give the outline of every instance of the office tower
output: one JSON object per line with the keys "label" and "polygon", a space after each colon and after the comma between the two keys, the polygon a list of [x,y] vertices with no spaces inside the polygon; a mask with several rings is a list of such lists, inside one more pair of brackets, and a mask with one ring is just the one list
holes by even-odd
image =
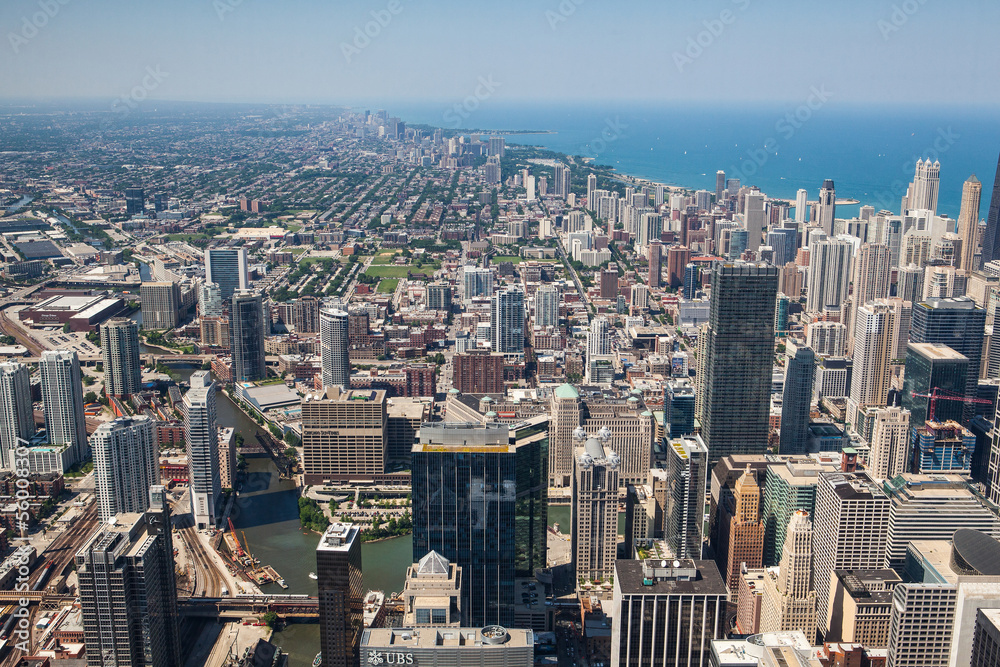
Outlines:
{"label": "office tower", "polygon": [[318,598],[320,641],[323,666],[352,667],[358,665],[359,647],[363,624],[363,605],[365,589],[363,583],[360,529],[354,525],[336,522],[327,527],[316,549],[316,571]]}
{"label": "office tower", "polygon": [[989,535],[1000,536],[1000,519],[988,506],[984,498],[958,474],[925,474],[904,473],[884,481],[883,488],[891,501],[886,553],[883,567],[893,569],[903,575],[907,549],[911,542],[930,540],[950,540],[958,527],[980,531]]}
{"label": "office tower", "polygon": [[666,434],[675,438],[694,433],[696,395],[694,387],[688,379],[677,379],[668,380],[665,391],[664,408],[664,422]]}
{"label": "office tower", "polygon": [[707,487],[708,451],[700,436],[696,435],[686,438],[673,437],[665,440],[666,459],[666,502],[663,508],[663,537],[676,558],[700,560],[702,556],[705,491]]}
{"label": "office tower", "polygon": [[980,206],[982,195],[982,184],[974,174],[963,185],[961,209],[957,223],[957,232],[962,240],[962,249],[961,258],[956,268],[963,270],[969,274],[976,269],[975,257],[977,248],[979,244],[979,226]]}
{"label": "office tower", "polygon": [[335,385],[326,387],[323,394],[307,394],[302,401],[302,428],[303,470],[306,484],[318,484],[330,481],[339,482],[361,479],[373,480],[384,473],[387,454],[387,436],[388,418],[386,390],[351,390]]}
{"label": "office tower", "polygon": [[719,554],[720,559],[725,559],[726,570],[723,574],[731,590],[737,590],[741,568],[760,568],[762,564],[765,526],[761,518],[761,490],[757,480],[757,474],[748,466],[736,482],[733,501],[733,507],[727,532],[728,536],[728,548],[726,554]]}
{"label": "office tower", "polygon": [[806,311],[820,313],[827,310],[839,310],[841,304],[847,297],[851,274],[852,261],[855,247],[848,239],[839,238],[827,239],[810,244],[809,270],[807,292]]}
{"label": "office tower", "polygon": [[266,322],[260,293],[248,291],[239,291],[233,294],[230,319],[230,344],[233,362],[234,381],[239,383],[263,380],[267,377],[265,354],[265,344]]}
{"label": "office tower", "polygon": [[433,549],[462,569],[462,607],[471,627],[482,627],[490,624],[513,625],[515,598],[514,577],[533,577],[536,569],[546,566],[547,502],[547,461],[548,434],[531,428],[525,436],[514,434],[513,443],[508,425],[499,423],[473,424],[437,422],[422,424],[419,442],[412,449],[413,538],[413,560],[418,561]]}
{"label": "office tower", "polygon": [[794,262],[797,251],[797,239],[798,231],[794,228],[782,227],[770,230],[767,234],[767,245],[773,249],[774,253],[774,257],[772,263],[776,266],[783,267],[790,262]]}
{"label": "office tower", "polygon": [[952,473],[970,476],[976,448],[976,438],[970,431],[954,421],[941,422],[937,421],[929,421],[920,426],[911,422],[913,462],[912,469],[919,474]]}
{"label": "office tower", "polygon": [[778,565],[783,550],[788,528],[794,514],[800,510],[811,514],[815,509],[815,500],[818,475],[823,472],[835,472],[840,469],[839,462],[823,461],[802,457],[794,457],[780,462],[768,463],[765,471],[759,473],[764,479],[763,486],[761,512],[765,527],[763,564],[766,568]]}
{"label": "office tower", "polygon": [[229,301],[237,291],[249,289],[249,283],[247,254],[245,248],[213,248],[205,250],[206,282],[218,284],[221,297],[224,303]]}
{"label": "office tower", "polygon": [[661,287],[661,279],[662,275],[661,264],[661,259],[662,245],[658,242],[649,243],[648,250],[648,277],[647,282],[650,288],[656,289]]}
{"label": "office tower", "polygon": [[614,267],[600,270],[600,297],[609,299],[615,297],[618,293],[618,270]]}
{"label": "office tower", "polygon": [[82,612],[87,665],[140,665],[152,667],[179,667],[183,664],[178,614],[170,515],[164,486],[153,486],[147,489],[149,510],[144,513],[123,513],[114,516],[115,522],[103,523],[76,554],[74,560],[79,583],[79,599]]}
{"label": "office tower", "polygon": [[723,201],[724,192],[726,188],[726,173],[722,170],[718,170],[716,176],[716,182],[715,195],[717,204]]}
{"label": "office tower", "polygon": [[3,469],[12,471],[15,467],[15,449],[26,446],[35,433],[35,426],[30,386],[30,375],[28,367],[18,362],[0,362],[0,441]]}
{"label": "office tower", "polygon": [[976,615],[975,634],[973,640],[971,667],[991,667],[1000,663],[1000,609],[978,609]]}
{"label": "office tower", "polygon": [[909,449],[911,414],[908,410],[895,406],[889,406],[875,411],[871,437],[869,441],[870,451],[866,467],[874,480],[890,480],[907,470],[909,466],[908,454]]}
{"label": "office tower", "polygon": [[737,263],[716,265],[712,278],[712,294],[708,327],[703,335],[707,336],[704,359],[705,376],[702,382],[703,394],[701,415],[702,435],[709,450],[711,459],[715,460],[732,453],[764,452],[768,443],[771,376],[774,338],[773,319],[777,287],[778,268],[764,264]]}
{"label": "office tower", "polygon": [[619,457],[595,437],[591,437],[575,449],[574,481],[572,489],[572,554],[578,591],[583,584],[594,584],[605,581],[614,574],[614,562],[617,556],[618,495],[619,483]]}
{"label": "office tower", "polygon": [[816,356],[810,347],[798,347],[788,355],[786,364],[782,400],[779,450],[781,454],[793,454],[806,453],[808,449],[810,416],[816,364]]}
{"label": "office tower", "polygon": [[889,500],[876,483],[862,473],[820,473],[817,485],[816,507],[813,519],[813,587],[817,594],[817,622],[822,635],[829,629],[831,580],[835,570],[872,569],[881,567],[884,559],[889,518]]}
{"label": "office tower", "polygon": [[830,321],[815,321],[806,326],[806,345],[814,351],[817,356],[826,357],[835,357],[844,356],[848,335],[846,326],[842,323]]}
{"label": "office tower", "polygon": [[808,212],[807,191],[804,189],[798,189],[796,197],[796,211],[795,220],[797,224],[802,225],[806,224],[808,221]]}
{"label": "office tower", "polygon": [[[42,352],[39,365],[43,410],[47,441],[52,446],[66,448],[62,459],[67,466],[71,466],[83,460],[88,452],[86,424],[84,410],[82,375],[77,352],[48,350]],[[30,391],[24,394],[30,402]]]}
{"label": "office tower", "polygon": [[832,179],[827,179],[820,190],[817,210],[816,223],[828,236],[832,236],[836,210],[836,197],[834,183]]}
{"label": "office tower", "polygon": [[451,311],[452,307],[452,289],[450,285],[446,283],[430,283],[426,289],[426,305],[429,310],[443,311],[447,313]]}
{"label": "office tower", "polygon": [[899,313],[887,300],[879,300],[865,305],[859,308],[855,328],[855,338],[853,360],[853,371],[850,390],[849,420],[857,429],[861,421],[855,416],[856,411],[869,407],[886,405],[891,378],[891,364],[896,341],[894,335],[898,325]]}
{"label": "office tower", "polygon": [[940,184],[940,162],[931,163],[929,157],[926,162],[919,158],[916,164],[914,180],[911,185],[908,209],[913,210],[929,210],[936,215]]}
{"label": "office tower", "polygon": [[101,325],[100,334],[105,382],[105,392],[108,396],[123,398],[128,397],[138,392],[141,387],[141,369],[139,348],[138,323],[126,318],[112,318]]}
{"label": "office tower", "polygon": [[709,664],[712,649],[711,641],[725,636],[725,621],[728,592],[714,562],[692,560],[664,561],[654,558],[645,560],[618,560],[615,565],[611,638],[611,667],[667,665],[678,667],[696,667]]}
{"label": "office tower", "polygon": [[137,215],[144,213],[144,189],[139,187],[125,188],[126,215],[130,216]]}
{"label": "office tower", "polygon": [[1000,158],[998,164],[992,192],[990,206],[987,217],[987,222],[982,241],[982,265],[1000,258]]}
{"label": "office tower", "polygon": [[404,606],[403,627],[458,627],[462,625],[461,589],[462,571],[459,567],[437,552],[432,550],[407,569],[406,581],[401,596]]}
{"label": "office tower", "polygon": [[453,381],[453,387],[462,393],[481,394],[501,394],[505,391],[504,370],[504,358],[502,354],[483,350],[470,349],[453,357],[454,370]]}
{"label": "office tower", "polygon": [[836,601],[825,642],[848,642],[869,647],[886,647],[889,641],[893,590],[901,581],[899,575],[889,569],[871,569],[867,570],[836,570],[830,584],[835,587],[830,596]]}
{"label": "office tower", "polygon": [[611,354],[611,347],[610,324],[606,317],[596,317],[590,324],[589,330],[587,334],[587,349],[588,361],[595,356],[605,356]]}
{"label": "office tower", "polygon": [[898,298],[916,304],[923,300],[924,278],[924,267],[912,264],[900,267],[897,271],[897,287],[896,294]]}
{"label": "office tower", "polygon": [[143,318],[143,329],[148,330],[160,330],[171,329],[177,326],[179,319],[179,311],[181,299],[180,287],[177,283],[166,281],[160,282],[143,282],[140,286],[140,292],[141,310]]}
{"label": "office tower", "polygon": [[746,195],[745,202],[745,224],[747,232],[747,241],[746,250],[755,251],[759,248],[764,228],[766,227],[765,212],[765,199],[764,194],[754,189]]}
{"label": "office tower", "polygon": [[970,371],[968,358],[944,345],[911,342],[907,347],[907,353],[902,396],[902,406],[911,412],[911,423],[916,427],[933,418],[930,413],[931,399],[917,394],[933,395],[936,389],[945,398],[934,401],[935,408],[933,420],[941,422],[952,420],[961,421],[963,416],[963,404],[961,400],[947,400],[948,397],[964,397],[967,387],[967,376]]}
{"label": "office tower", "polygon": [[199,283],[198,292],[199,316],[203,318],[218,318],[223,316],[224,304],[221,294],[220,288],[218,284],[209,282]]}
{"label": "office tower", "polygon": [[218,511],[221,498],[221,484],[219,462],[218,429],[216,415],[215,385],[208,371],[198,371],[191,375],[191,389],[183,396],[183,406],[186,444],[189,462],[189,474],[191,510],[198,528],[214,528],[218,523]]}
{"label": "office tower", "polygon": [[[855,311],[861,306],[878,299],[888,298],[890,290],[891,260],[889,247],[880,243],[869,243],[861,246],[856,256],[855,261],[852,298]],[[856,314],[853,319],[856,320]]]}
{"label": "office tower", "polygon": [[807,512],[799,510],[791,517],[783,547],[779,572],[776,579],[770,573],[765,577],[763,607],[760,630],[764,632],[784,632],[800,630],[808,637],[814,636],[816,631],[816,591],[811,587],[813,526]]}
{"label": "office tower", "polygon": [[324,387],[331,386],[350,387],[349,330],[349,314],[341,310],[320,310],[320,328],[322,371],[322,381]]}
{"label": "office tower", "polygon": [[560,313],[560,292],[558,287],[554,285],[546,285],[539,288],[535,293],[535,326],[545,327],[550,326],[556,327],[559,325]]}
{"label": "office tower", "polygon": [[[912,317],[909,340],[916,343],[931,343],[947,346],[968,358],[969,366],[966,383],[965,398],[976,398],[985,329],[986,311],[978,307],[970,297],[959,297],[947,299],[927,299],[913,306]],[[964,405],[962,423],[967,423],[972,417],[975,411],[974,403]]]}
{"label": "office tower", "polygon": [[578,390],[572,384],[564,384],[553,390],[550,405],[549,456],[548,468],[550,479],[550,486],[564,487],[570,485],[574,467],[574,432],[581,426],[584,412],[582,408]]}
{"label": "office tower", "polygon": [[160,483],[158,448],[154,432],[154,421],[147,416],[136,417],[122,417],[100,425],[92,435],[90,441],[94,459],[95,492],[98,497],[101,521],[107,521],[117,514],[143,512],[148,508],[148,493],[150,486]]}
{"label": "office tower", "polygon": [[728,259],[733,260],[738,260],[742,258],[744,252],[748,249],[749,239],[749,235],[746,229],[730,229],[730,238],[728,255]]}
{"label": "office tower", "polygon": [[682,297],[689,300],[696,298],[697,291],[700,286],[700,273],[697,265],[690,263],[685,266],[683,284],[683,290]]}
{"label": "office tower", "polygon": [[508,288],[494,295],[491,305],[491,341],[493,351],[503,354],[507,360],[516,363],[523,361],[524,357],[524,325],[525,321],[524,292],[518,288]]}

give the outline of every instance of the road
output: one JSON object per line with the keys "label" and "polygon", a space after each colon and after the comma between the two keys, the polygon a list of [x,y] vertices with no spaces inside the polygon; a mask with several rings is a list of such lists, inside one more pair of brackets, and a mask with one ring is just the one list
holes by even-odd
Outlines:
{"label": "road", "polygon": [[[570,263],[563,246],[563,241],[562,236],[557,235],[557,249],[559,254],[565,265],[568,269],[583,302],[588,303],[587,295],[576,271]],[[589,320],[590,314],[589,307],[587,311]]]}

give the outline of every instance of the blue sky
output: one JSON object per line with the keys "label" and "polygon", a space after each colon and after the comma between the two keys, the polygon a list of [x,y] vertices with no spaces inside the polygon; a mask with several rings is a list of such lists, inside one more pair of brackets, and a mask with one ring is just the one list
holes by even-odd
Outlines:
{"label": "blue sky", "polygon": [[[504,99],[550,101],[655,100],[738,103],[799,100],[814,85],[837,90],[837,102],[867,105],[998,105],[1000,98],[995,74],[1000,70],[1000,3],[990,0],[795,0],[693,0],[618,2],[607,0],[517,0],[490,2],[445,0],[4,0],[0,9],[0,97],[116,98],[144,85],[149,98],[193,101],[362,104],[374,100],[452,100],[474,94],[481,77],[499,82]],[[367,26],[373,38],[354,39]]]}

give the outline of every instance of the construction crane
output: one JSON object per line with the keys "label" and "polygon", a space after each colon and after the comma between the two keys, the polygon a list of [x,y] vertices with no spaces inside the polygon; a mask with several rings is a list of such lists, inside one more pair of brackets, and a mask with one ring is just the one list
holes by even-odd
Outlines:
{"label": "construction crane", "polygon": [[235,554],[238,558],[242,558],[245,554],[243,549],[238,538],[233,524],[231,518],[229,518],[228,523],[230,534],[234,543]]}
{"label": "construction crane", "polygon": [[950,393],[945,393],[937,387],[933,387],[931,394],[917,393],[913,393],[912,397],[925,398],[930,399],[928,421],[935,421],[936,404],[938,400],[953,401],[967,403],[993,405],[993,401],[985,399],[971,398]]}

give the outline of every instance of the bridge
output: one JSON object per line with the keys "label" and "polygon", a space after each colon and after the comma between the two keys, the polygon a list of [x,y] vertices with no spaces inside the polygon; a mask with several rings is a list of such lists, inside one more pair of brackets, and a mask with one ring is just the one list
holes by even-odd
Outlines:
{"label": "bridge", "polygon": [[200,364],[214,359],[216,355],[200,355],[168,354],[145,354],[140,356],[143,362],[150,362],[154,365],[161,364],[169,365],[173,363]]}
{"label": "bridge", "polygon": [[242,595],[235,597],[182,597],[178,599],[179,614],[184,617],[217,618],[230,618],[241,619],[251,616],[259,616],[269,612],[274,612],[283,619],[293,619],[301,621],[318,621],[318,598],[303,595]]}

